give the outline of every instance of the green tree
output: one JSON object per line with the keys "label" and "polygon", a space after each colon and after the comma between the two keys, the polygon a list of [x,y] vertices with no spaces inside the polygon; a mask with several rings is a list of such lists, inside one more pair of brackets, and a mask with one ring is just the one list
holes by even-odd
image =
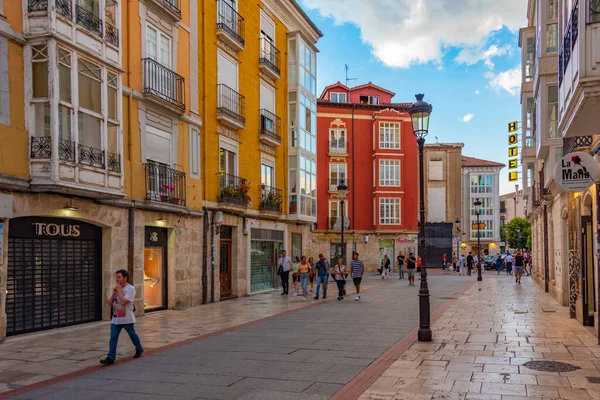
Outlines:
{"label": "green tree", "polygon": [[506,234],[506,226],[505,224],[501,224],[500,227],[500,240],[504,242],[506,242],[507,239]]}
{"label": "green tree", "polygon": [[509,246],[514,249],[524,249],[529,251],[531,248],[531,226],[526,218],[517,217],[511,220],[506,226],[505,231],[506,236],[506,240]]}

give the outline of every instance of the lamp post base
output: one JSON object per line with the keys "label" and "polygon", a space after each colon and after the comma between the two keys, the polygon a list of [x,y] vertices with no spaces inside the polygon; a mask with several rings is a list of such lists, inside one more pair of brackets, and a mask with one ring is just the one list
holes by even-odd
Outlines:
{"label": "lamp post base", "polygon": [[418,332],[418,341],[421,342],[431,342],[432,340],[432,333],[431,329],[419,329]]}

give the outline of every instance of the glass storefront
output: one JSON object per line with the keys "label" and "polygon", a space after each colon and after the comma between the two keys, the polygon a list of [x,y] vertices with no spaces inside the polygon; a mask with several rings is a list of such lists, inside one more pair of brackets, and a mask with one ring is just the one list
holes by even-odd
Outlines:
{"label": "glass storefront", "polygon": [[250,291],[255,292],[279,288],[281,285],[277,272],[277,260],[283,246],[283,231],[276,231],[260,229],[252,229],[251,234],[251,278]]}

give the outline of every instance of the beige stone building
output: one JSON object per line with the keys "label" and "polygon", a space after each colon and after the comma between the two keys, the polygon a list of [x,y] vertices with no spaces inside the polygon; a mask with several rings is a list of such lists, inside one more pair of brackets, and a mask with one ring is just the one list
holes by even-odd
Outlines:
{"label": "beige stone building", "polygon": [[507,224],[513,219],[519,217],[523,218],[526,217],[526,203],[524,197],[524,189],[517,189],[517,191],[504,194],[500,196],[500,225],[502,226]]}

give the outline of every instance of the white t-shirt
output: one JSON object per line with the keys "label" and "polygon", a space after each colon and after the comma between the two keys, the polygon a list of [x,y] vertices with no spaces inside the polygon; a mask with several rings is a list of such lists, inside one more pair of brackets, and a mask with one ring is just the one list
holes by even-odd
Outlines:
{"label": "white t-shirt", "polygon": [[342,273],[343,274],[345,274],[345,265],[340,266],[336,264],[333,270],[335,274],[335,280],[339,280],[343,279]]}
{"label": "white t-shirt", "polygon": [[[132,284],[128,284],[122,289],[124,298],[128,300],[128,303],[124,305],[120,304],[118,297],[114,300],[112,308],[112,324],[119,325],[135,323],[136,320],[133,309],[133,302],[135,298],[135,288]],[[113,296],[112,292],[110,297],[114,297]]]}

